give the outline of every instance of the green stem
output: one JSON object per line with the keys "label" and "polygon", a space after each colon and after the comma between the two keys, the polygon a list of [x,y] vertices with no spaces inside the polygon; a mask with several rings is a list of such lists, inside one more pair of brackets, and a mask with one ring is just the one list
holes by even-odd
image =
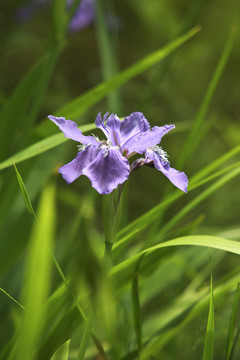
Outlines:
{"label": "green stem", "polygon": [[116,190],[110,194],[108,195],[104,195],[103,198],[103,219],[105,239],[105,249],[104,258],[106,254],[107,255],[111,258],[111,253],[115,238],[117,230],[119,223],[121,212],[121,197],[122,193],[123,185],[120,185],[118,189],[118,193],[116,195]]}

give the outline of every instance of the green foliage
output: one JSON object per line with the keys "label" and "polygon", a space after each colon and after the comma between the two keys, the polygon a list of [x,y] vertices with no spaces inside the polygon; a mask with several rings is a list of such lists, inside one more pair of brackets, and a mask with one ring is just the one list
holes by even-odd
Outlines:
{"label": "green foliage", "polygon": [[[240,9],[234,0],[209,3],[199,0],[190,3],[150,1],[98,3],[95,25],[71,35],[67,27],[82,0],[75,0],[68,9],[65,0],[54,0],[50,6],[36,12],[28,23],[20,24],[10,20],[20,1],[13,4],[7,3],[0,64],[2,70],[0,95],[1,117],[0,146],[0,360],[60,360],[197,359],[220,359],[233,360],[239,358],[239,262],[240,248],[239,211],[239,127],[237,115],[239,108],[238,84],[239,56],[236,46],[239,34],[234,26]],[[118,194],[99,196],[84,176],[68,187],[57,172],[61,165],[71,160],[77,151],[74,144],[57,131],[46,117],[52,114],[77,121],[81,131],[99,135],[93,121],[98,112],[114,111],[121,117],[142,110],[152,126],[175,123],[176,129],[162,140],[162,146],[171,156],[171,165],[189,175],[188,195],[176,189],[157,171],[145,166],[133,173]],[[214,276],[210,290],[208,282],[212,272]],[[209,249],[211,249],[211,266],[209,266]]]}
{"label": "green foliage", "polygon": [[203,356],[203,360],[211,360],[213,359],[214,339],[214,302],[213,293],[212,276],[211,279],[211,292],[209,309],[208,320],[207,326],[206,333],[204,348]]}

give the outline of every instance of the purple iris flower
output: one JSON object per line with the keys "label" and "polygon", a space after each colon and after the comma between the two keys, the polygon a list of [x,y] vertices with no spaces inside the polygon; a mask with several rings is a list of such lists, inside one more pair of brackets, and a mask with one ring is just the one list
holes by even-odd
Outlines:
{"label": "purple iris flower", "polygon": [[[82,29],[87,27],[93,23],[95,19],[95,0],[82,0],[76,11],[69,24],[69,30],[72,32],[76,32]],[[51,3],[51,0],[32,0],[30,3],[23,7],[18,11],[17,16],[18,20],[24,22],[29,20],[37,11]],[[67,10],[72,6],[73,0],[66,0]]]}
{"label": "purple iris flower", "polygon": [[[155,126],[151,129],[150,125],[142,113],[135,112],[121,120],[116,116],[118,115],[105,113],[103,120],[101,114],[98,114],[95,122],[96,126],[102,130],[107,139],[100,141],[96,136],[85,136],[78,128],[76,123],[63,117],[48,116],[48,118],[54,122],[64,134],[64,135],[69,138],[82,144],[78,146],[79,152],[75,159],[62,167],[58,170],[69,185],[81,175],[87,176],[91,182],[93,187],[101,194],[107,194],[111,192],[126,181],[133,170],[145,164],[152,165],[159,170],[177,187],[182,191],[187,192],[188,180],[184,172],[180,172],[171,167],[167,158],[167,154],[158,145],[165,134],[175,127],[174,125],[165,125],[161,127]],[[129,158],[136,154],[144,154],[145,156],[134,161],[130,167]]]}

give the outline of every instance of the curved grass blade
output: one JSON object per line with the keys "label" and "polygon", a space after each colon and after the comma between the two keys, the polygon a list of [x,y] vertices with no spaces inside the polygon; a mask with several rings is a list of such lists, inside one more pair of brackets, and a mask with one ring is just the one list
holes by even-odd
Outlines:
{"label": "curved grass blade", "polygon": [[161,243],[146,249],[138,253],[114,266],[110,272],[110,275],[117,278],[122,277],[127,278],[133,274],[136,264],[142,256],[149,256],[153,253],[161,249],[177,246],[184,246],[188,245],[197,246],[207,247],[221,250],[239,255],[240,255],[240,243],[236,241],[228,240],[224,239],[220,237],[203,235],[194,235],[192,236],[187,236],[181,237],[168,241]]}
{"label": "curved grass blade", "polygon": [[51,360],[68,360],[69,358],[69,350],[70,340],[69,340],[64,343],[64,344],[59,347],[51,358]]}
{"label": "curved grass blade", "polygon": [[234,298],[232,311],[230,320],[228,333],[227,348],[227,354],[226,359],[229,360],[231,359],[232,352],[234,341],[234,332],[236,321],[238,305],[239,305],[240,291],[240,284],[238,283],[236,288]]}
{"label": "curved grass blade", "polygon": [[214,337],[214,303],[213,294],[212,275],[211,277],[211,288],[210,303],[209,310],[207,327],[205,341],[204,345],[203,360],[212,360],[213,358]]}
{"label": "curved grass blade", "polygon": [[201,139],[201,128],[203,121],[205,117],[216,88],[224,69],[233,46],[234,41],[236,32],[234,27],[231,32],[225,46],[217,66],[214,74],[207,90],[202,103],[195,119],[193,123],[193,128],[185,142],[181,153],[177,163],[177,168],[182,168],[184,164],[187,160],[189,156],[193,154],[199,144],[199,140]]}
{"label": "curved grass blade", "polygon": [[50,285],[51,273],[51,255],[53,244],[55,221],[55,210],[54,206],[55,190],[53,186],[49,186],[44,189],[41,200],[39,210],[39,226],[33,230],[33,234],[30,240],[30,245],[25,272],[25,280],[23,292],[23,302],[26,306],[27,310],[23,313],[23,319],[16,342],[9,359],[19,360],[26,359],[30,360],[35,358],[35,352],[44,327],[45,317],[44,305],[48,295]]}

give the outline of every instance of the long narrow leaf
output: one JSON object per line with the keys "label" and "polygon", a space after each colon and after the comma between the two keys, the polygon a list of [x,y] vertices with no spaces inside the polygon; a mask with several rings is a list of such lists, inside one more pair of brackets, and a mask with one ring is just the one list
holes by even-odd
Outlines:
{"label": "long narrow leaf", "polygon": [[159,237],[163,236],[168,231],[181,219],[187,214],[191,211],[199,204],[208,197],[223,186],[232,179],[240,174],[240,167],[236,167],[238,168],[234,169],[221,178],[212,185],[210,186],[183,208],[173,217],[172,217],[170,221],[164,225],[158,234]]}
{"label": "long narrow leaf", "polygon": [[[190,183],[188,193],[205,183],[212,180],[216,177],[225,174],[227,171],[227,175],[216,183],[211,187],[194,199],[192,203],[189,204],[184,208],[167,224],[161,229],[158,235],[162,235],[185,214],[199,202],[223,185],[233,177],[238,175],[240,167],[238,162],[212,175],[207,178],[206,175],[216,167],[209,166],[201,172],[200,176],[196,176],[193,178],[197,178],[198,182],[190,180]],[[183,193],[179,191],[175,191],[175,192],[162,202],[129,224],[123,229],[119,233],[117,237],[119,239],[113,247],[113,254],[118,252],[120,248],[127,245],[132,238],[133,238],[140,232],[157,219],[160,213],[183,195]],[[223,156],[221,161],[217,161],[218,165],[230,158],[230,156]],[[240,151],[240,147],[237,147],[235,151],[230,151],[232,157],[233,156]]]}
{"label": "long narrow leaf", "polygon": [[37,224],[37,220],[36,215],[33,208],[28,194],[24,183],[20,174],[15,164],[14,165],[14,166],[17,178],[22,195],[24,201],[27,209],[35,225]]}
{"label": "long narrow leaf", "polygon": [[228,333],[227,350],[227,360],[230,360],[230,358],[233,346],[234,340],[234,332],[236,321],[237,311],[239,303],[240,293],[240,286],[238,282],[236,289],[234,297],[233,306],[230,320]]}
{"label": "long narrow leaf", "polygon": [[78,354],[77,360],[84,360],[85,358],[85,354],[90,336],[91,336],[91,332],[94,320],[95,314],[94,310],[92,309],[90,309],[87,320],[85,326],[81,341]]}
{"label": "long narrow leaf", "polygon": [[[196,27],[183,36],[172,42],[166,46],[126,69],[107,81],[97,86],[93,89],[82,95],[63,107],[56,111],[55,115],[59,115],[74,119],[78,117],[83,113],[91,106],[96,103],[107,95],[113,90],[119,87],[127,82],[131,79],[155,64],[167,56],[199,31],[199,27]],[[55,147],[65,141],[64,137],[59,134],[44,139],[40,144],[38,143],[33,145],[10,158],[0,163],[0,170],[10,166],[13,161],[17,163],[24,160]],[[24,92],[22,88],[20,88],[20,93]],[[10,108],[14,106],[11,104]],[[91,130],[92,126],[88,129]],[[10,117],[13,117],[12,113]]]}
{"label": "long narrow leaf", "polygon": [[10,359],[14,359],[19,360],[26,359],[30,360],[35,358],[35,353],[37,345],[43,331],[45,315],[43,306],[47,298],[49,290],[51,275],[51,255],[53,244],[55,217],[54,199],[55,193],[54,187],[50,186],[45,188],[42,196],[39,211],[39,226],[35,228],[31,238],[30,245],[25,272],[25,282],[23,292],[23,302],[27,309],[23,315],[23,319],[16,343],[11,354]]}
{"label": "long narrow leaf", "polygon": [[213,293],[212,276],[211,278],[211,290],[210,303],[209,310],[207,327],[205,340],[203,356],[202,360],[212,360],[213,358],[214,337],[214,304]]}
{"label": "long narrow leaf", "polygon": [[201,134],[200,130],[212,98],[214,94],[217,85],[227,62],[229,56],[234,42],[236,31],[231,31],[230,35],[227,41],[219,61],[214,74],[212,78],[201,105],[197,115],[194,121],[192,130],[184,144],[181,154],[177,163],[177,168],[182,168],[189,156],[193,154],[199,143],[199,134]]}
{"label": "long narrow leaf", "polygon": [[189,39],[197,33],[200,29],[199,27],[195,27],[190,31],[159,50],[153,53],[124,70],[119,73],[112,78],[105,82],[97,86],[93,89],[82,95],[78,97],[68,104],[62,107],[56,111],[56,115],[64,116],[69,118],[74,119],[78,117],[91,106],[93,105],[110,93],[111,91],[116,89],[124,84],[134,77],[146,70],[168,56],[171,53]]}
{"label": "long narrow leaf", "polygon": [[132,285],[132,300],[133,316],[133,320],[136,337],[137,341],[138,350],[139,354],[142,348],[142,333],[141,314],[141,310],[139,292],[139,272],[138,268],[140,264],[140,260],[137,265],[136,270],[133,276]]}
{"label": "long narrow leaf", "polygon": [[[4,169],[10,166],[14,163],[16,164],[20,162],[24,161],[47,151],[63,143],[69,139],[65,138],[63,134],[62,133],[58,133],[40,141],[36,143],[17,153],[1,163],[0,164],[0,170]],[[84,125],[80,127],[83,132],[88,131],[89,131],[95,128],[95,124],[91,124],[87,125]]]}
{"label": "long narrow leaf", "polygon": [[218,237],[212,236],[198,235],[193,236],[187,236],[178,238],[168,241],[161,243],[146,249],[114,266],[110,273],[112,277],[118,278],[120,276],[125,278],[131,275],[134,271],[134,267],[139,259],[144,255],[150,256],[153,253],[161,249],[177,246],[187,246],[185,245],[199,246],[213,248],[240,255],[240,243],[236,241],[228,240]]}
{"label": "long narrow leaf", "polygon": [[62,345],[58,348],[52,357],[51,360],[68,360],[69,358],[69,350],[70,340],[68,340]]}

